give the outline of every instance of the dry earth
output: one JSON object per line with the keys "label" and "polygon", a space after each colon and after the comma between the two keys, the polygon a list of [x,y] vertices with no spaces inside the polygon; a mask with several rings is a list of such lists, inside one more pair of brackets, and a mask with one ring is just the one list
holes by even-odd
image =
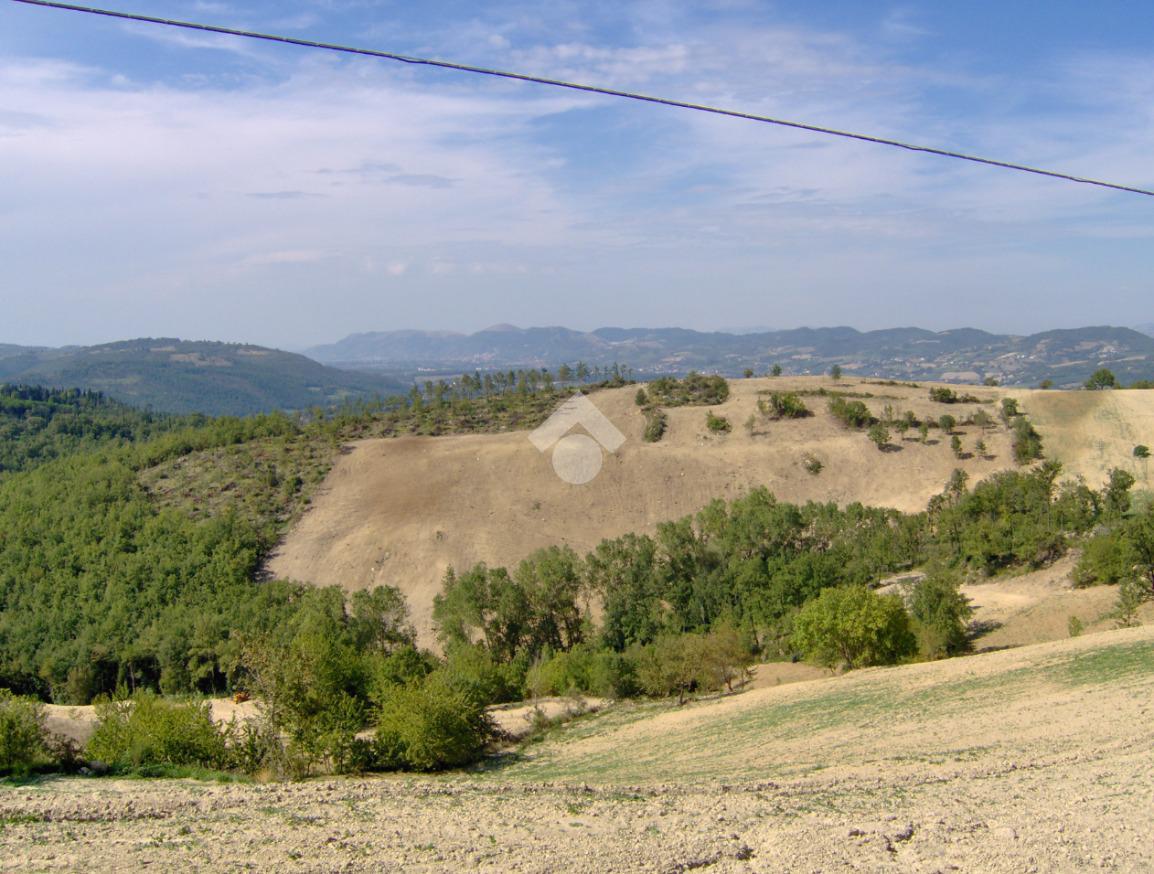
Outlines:
{"label": "dry earth", "polygon": [[[269,565],[274,575],[353,590],[381,584],[396,585],[406,594],[422,644],[434,647],[430,609],[447,567],[464,568],[476,562],[511,566],[539,547],[566,543],[583,555],[604,538],[655,530],[657,523],[694,513],[715,497],[732,498],[762,484],[786,501],[853,501],[917,512],[942,489],[956,467],[965,469],[973,482],[1012,465],[1009,436],[1001,425],[981,435],[975,427],[961,429],[966,450],[984,438],[990,456],[958,460],[937,430],[928,445],[894,436],[898,451],[879,452],[863,433],[844,430],[826,411],[826,397],[804,398],[815,415],[803,420],[760,423],[751,435],[743,426],[766,391],[828,388],[874,395],[864,400],[877,415],[887,405],[934,419],[947,412],[962,420],[980,406],[995,416],[1001,397],[1016,397],[1043,434],[1048,455],[1062,461],[1067,472],[1098,488],[1112,466],[1133,470],[1141,487],[1149,483],[1145,464],[1131,456],[1135,443],[1154,444],[1154,392],[1048,392],[953,386],[989,403],[945,405],[928,401],[928,383],[917,388],[860,381],[786,377],[731,381],[731,399],[711,409],[728,418],[734,429],[726,436],[707,432],[704,407],[670,408],[668,433],[657,445],[642,442],[643,416],[634,403],[635,387],[596,393],[592,400],[628,439],[616,453],[606,454],[601,474],[585,485],[569,485],[554,475],[549,455],[537,452],[524,432],[427,438],[414,437],[360,441],[339,459],[303,520],[290,532]],[[808,452],[825,464],[820,475],[808,474],[801,463]]]}
{"label": "dry earth", "polygon": [[[1011,465],[1009,436],[1001,425],[980,436],[976,428],[961,429],[967,450],[982,437],[991,457],[958,460],[936,430],[928,445],[894,436],[896,451],[880,452],[862,433],[845,430],[826,411],[827,398],[812,396],[804,399],[815,415],[801,420],[762,423],[752,435],[742,425],[754,411],[761,391],[829,388],[875,395],[864,401],[879,415],[886,404],[936,420],[944,412],[963,419],[980,406],[995,416],[1002,389],[965,388],[991,403],[944,405],[928,400],[928,385],[917,388],[812,378],[731,380],[731,399],[711,409],[730,420],[733,432],[718,436],[706,431],[704,407],[670,408],[668,433],[658,444],[642,442],[643,416],[634,401],[636,387],[600,392],[592,400],[628,439],[616,453],[606,454],[601,474],[585,485],[571,486],[554,475],[549,455],[537,452],[524,432],[427,438],[411,437],[360,441],[338,461],[306,515],[285,540],[269,565],[274,575],[353,590],[387,583],[405,592],[423,645],[434,645],[430,609],[447,567],[465,568],[478,561],[511,566],[539,547],[566,543],[583,555],[607,536],[654,531],[658,523],[696,512],[714,498],[733,498],[762,484],[783,500],[859,502],[917,512],[944,487],[954,469],[962,466],[974,481]],[[824,462],[820,475],[809,474],[801,463],[808,452]]]}
{"label": "dry earth", "polygon": [[154,868],[212,871],[605,871],[988,872],[1150,871],[1154,866],[1148,823],[1154,801],[1154,628],[1141,628],[927,664],[856,672],[840,677],[767,688],[678,708],[667,705],[616,705],[550,734],[544,741],[479,773],[441,778],[341,779],[270,785],[70,778],[0,788],[0,870],[131,871]]}

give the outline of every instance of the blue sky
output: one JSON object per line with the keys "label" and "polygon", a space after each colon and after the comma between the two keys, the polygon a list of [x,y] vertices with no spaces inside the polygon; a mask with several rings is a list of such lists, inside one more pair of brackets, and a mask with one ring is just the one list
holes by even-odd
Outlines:
{"label": "blue sky", "polygon": [[[1154,200],[756,124],[436,70],[106,20],[0,2],[0,343],[89,343],[144,335],[239,340],[299,348],[357,331],[414,327],[473,331],[493,323],[694,327],[850,325],[864,329],[911,324],[937,329],[965,326],[1024,333],[1053,327],[1154,322]],[[380,0],[103,0],[109,7],[586,81],[950,148],[1154,188],[1154,4],[1146,2],[952,3],[774,2],[384,2]]]}

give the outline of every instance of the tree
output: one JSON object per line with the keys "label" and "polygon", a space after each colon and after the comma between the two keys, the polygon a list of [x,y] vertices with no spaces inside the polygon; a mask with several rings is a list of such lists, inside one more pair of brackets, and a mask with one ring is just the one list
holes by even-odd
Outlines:
{"label": "tree", "polygon": [[951,448],[956,458],[960,459],[964,457],[965,454],[963,448],[962,442],[959,436],[955,434],[951,439]]}
{"label": "tree", "polygon": [[754,373],[753,369],[749,368],[745,368],[743,372],[743,376],[747,379],[753,377]]}
{"label": "tree", "polygon": [[1117,387],[1117,380],[1113,372],[1106,368],[1100,368],[1094,372],[1091,376],[1085,383],[1086,390],[1102,390],[1113,389]]}
{"label": "tree", "polygon": [[975,453],[982,458],[986,458],[988,454],[988,448],[984,440],[979,439],[975,445]]}
{"label": "tree", "polygon": [[558,379],[561,383],[567,383],[572,379],[573,375],[572,370],[568,364],[563,363],[559,366],[557,375]]}
{"label": "tree", "polygon": [[842,369],[840,365],[834,364],[830,369],[829,374],[831,378],[835,381],[839,381],[842,376]]}
{"label": "tree", "polygon": [[1130,489],[1136,481],[1134,476],[1121,468],[1114,468],[1109,473],[1107,482],[1102,492],[1102,506],[1107,516],[1120,517],[1130,511],[1131,501]]}
{"label": "tree", "polygon": [[15,774],[20,775],[30,771],[47,760],[47,750],[44,742],[45,732],[45,718],[43,705],[35,699],[17,696],[5,689],[0,689],[0,775]]}
{"label": "tree", "polygon": [[914,620],[921,651],[928,658],[934,659],[960,654],[968,648],[967,627],[972,611],[968,599],[960,593],[958,576],[947,568],[933,568],[923,580],[915,585],[909,598],[909,611]]}
{"label": "tree", "polygon": [[1048,378],[1042,380],[1039,384],[1039,389],[1046,390],[1050,390],[1053,386],[1053,380]]}
{"label": "tree", "polygon": [[780,364],[774,364],[770,372],[772,377],[779,377],[782,373],[782,368]]}
{"label": "tree", "polygon": [[949,414],[943,414],[938,421],[939,426],[944,433],[948,435],[952,433],[957,424],[955,417]]}
{"label": "tree", "polygon": [[1133,453],[1133,457],[1141,459],[1149,459],[1151,452],[1148,446],[1141,444],[1134,446]]}
{"label": "tree", "polygon": [[896,663],[916,652],[917,642],[910,628],[909,615],[897,595],[878,595],[864,586],[828,587],[803,606],[795,618],[793,643],[809,659],[827,667],[843,664],[847,668]]}
{"label": "tree", "polygon": [[485,703],[454,683],[449,675],[437,671],[420,683],[397,689],[381,707],[374,746],[378,764],[384,768],[420,771],[432,771],[463,766],[478,759],[494,730],[493,724],[485,709]]}
{"label": "tree", "polygon": [[928,441],[929,431],[929,423],[926,421],[921,421],[918,426],[918,430],[921,443],[924,444]]}
{"label": "tree", "polygon": [[890,432],[886,425],[881,422],[877,422],[869,427],[867,434],[870,440],[876,444],[879,450],[884,450],[889,442],[890,436]]}

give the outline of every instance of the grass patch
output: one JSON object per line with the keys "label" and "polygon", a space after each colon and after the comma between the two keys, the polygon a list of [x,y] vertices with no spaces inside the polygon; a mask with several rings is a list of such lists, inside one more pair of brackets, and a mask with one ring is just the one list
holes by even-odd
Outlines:
{"label": "grass patch", "polygon": [[[502,778],[614,784],[659,781],[685,782],[770,779],[801,775],[828,767],[831,763],[794,756],[788,761],[773,753],[775,745],[796,752],[808,737],[815,738],[819,750],[841,735],[868,737],[900,725],[935,724],[1001,708],[1043,690],[1112,683],[1154,676],[1154,647],[1147,641],[1114,644],[1072,655],[1063,655],[986,674],[955,677],[908,690],[906,668],[882,669],[866,676],[834,680],[810,695],[767,701],[759,706],[695,715],[694,710],[715,706],[707,700],[682,708],[686,721],[636,738],[619,732],[630,725],[678,709],[668,704],[620,705],[602,716],[551,731],[533,746],[532,751],[502,769]],[[943,763],[976,761],[989,751],[983,747],[945,746],[871,759],[867,748],[850,747],[848,763]],[[606,741],[577,753],[571,747],[581,740],[600,737]]]}
{"label": "grass patch", "polygon": [[1080,653],[1052,667],[1051,672],[1056,680],[1074,686],[1094,685],[1154,675],[1154,647],[1147,641],[1128,643]]}

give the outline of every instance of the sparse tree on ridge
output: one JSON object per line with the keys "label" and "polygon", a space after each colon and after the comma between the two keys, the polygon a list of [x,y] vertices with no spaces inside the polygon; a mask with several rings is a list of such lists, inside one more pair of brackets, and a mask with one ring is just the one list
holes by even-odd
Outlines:
{"label": "sparse tree on ridge", "polygon": [[1113,389],[1117,387],[1117,380],[1113,372],[1106,368],[1100,368],[1094,372],[1084,385],[1087,390],[1102,390]]}

